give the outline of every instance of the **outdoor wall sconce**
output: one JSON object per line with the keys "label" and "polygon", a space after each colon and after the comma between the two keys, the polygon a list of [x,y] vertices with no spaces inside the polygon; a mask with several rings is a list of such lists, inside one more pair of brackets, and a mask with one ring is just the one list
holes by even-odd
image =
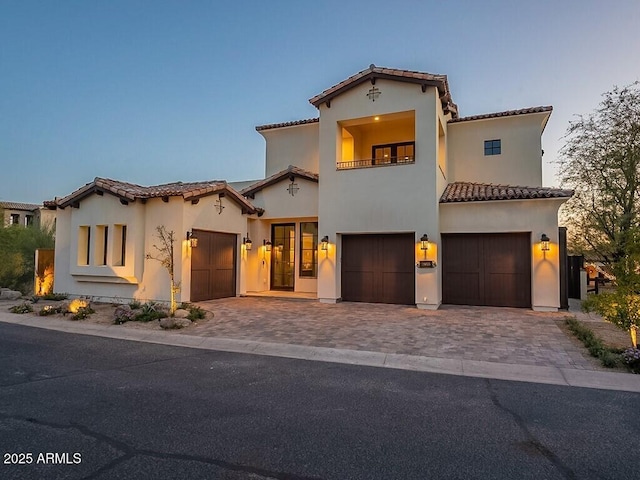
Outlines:
{"label": "outdoor wall sconce", "polygon": [[252,249],[252,242],[248,236],[248,232],[247,235],[247,236],[243,238],[243,244],[248,252],[249,251]]}
{"label": "outdoor wall sconce", "polygon": [[329,238],[326,234],[321,240],[321,248],[323,251],[327,251],[328,249]]}
{"label": "outdoor wall sconce", "polygon": [[267,240],[263,240],[263,246],[265,247],[265,251],[267,252],[271,252],[272,247],[272,243],[271,242]]}
{"label": "outdoor wall sconce", "polygon": [[197,236],[192,232],[194,231],[188,231],[186,234],[186,239],[189,243],[189,244],[192,248],[196,248],[198,245],[198,240]]}
{"label": "outdoor wall sconce", "polygon": [[428,250],[429,246],[429,239],[427,234],[423,234],[420,239],[420,246],[421,250],[426,251]]}
{"label": "outdoor wall sconce", "polygon": [[543,233],[541,236],[540,240],[541,242],[541,250],[547,252],[545,251],[549,251],[550,247],[549,244],[550,240],[548,236],[547,235]]}

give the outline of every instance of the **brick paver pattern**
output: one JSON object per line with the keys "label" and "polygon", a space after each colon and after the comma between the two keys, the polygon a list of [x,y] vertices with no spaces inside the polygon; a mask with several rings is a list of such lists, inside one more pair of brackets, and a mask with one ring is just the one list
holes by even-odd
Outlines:
{"label": "brick paver pattern", "polygon": [[198,303],[202,308],[214,312],[214,318],[187,330],[190,335],[345,349],[414,355],[452,359],[477,360],[502,363],[592,370],[596,367],[585,357],[580,348],[559,329],[556,322],[561,321],[566,314],[536,312],[524,309],[484,307],[444,306],[436,311],[427,311],[408,306],[343,302],[335,304],[325,304],[313,300],[243,297],[216,300]]}

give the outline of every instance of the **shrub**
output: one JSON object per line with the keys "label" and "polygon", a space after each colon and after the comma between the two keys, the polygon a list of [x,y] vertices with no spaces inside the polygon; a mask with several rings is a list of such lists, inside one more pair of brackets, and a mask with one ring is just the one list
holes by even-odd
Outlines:
{"label": "shrub", "polygon": [[595,335],[592,330],[587,327],[573,317],[566,317],[565,322],[570,330],[584,345],[592,356],[599,359],[603,366],[609,368],[614,368],[620,364],[620,356],[617,350],[607,347],[600,338]]}
{"label": "shrub", "polygon": [[167,313],[163,310],[154,302],[150,301],[142,305],[139,313],[137,313],[133,319],[134,321],[145,322],[156,320],[167,317]]}
{"label": "shrub", "polygon": [[73,320],[82,320],[88,318],[90,314],[92,314],[96,312],[89,306],[85,306],[83,307],[79,307],[76,312],[71,318]]}
{"label": "shrub", "polygon": [[627,349],[622,353],[622,358],[625,364],[629,367],[631,371],[635,373],[640,374],[640,348],[631,347]]}
{"label": "shrub", "polygon": [[135,313],[130,306],[126,305],[120,305],[115,309],[114,316],[114,324],[119,325],[125,323],[134,319]]}
{"label": "shrub", "polygon": [[58,301],[66,300],[68,298],[68,294],[64,293],[50,293],[39,297],[45,300]]}
{"label": "shrub", "polygon": [[179,305],[179,309],[183,309],[189,311],[187,318],[192,321],[206,318],[206,313],[201,307],[191,304],[187,302],[184,302]]}
{"label": "shrub", "polygon": [[142,303],[138,300],[137,300],[133,299],[135,300],[130,301],[128,305],[132,310],[136,310],[141,308],[142,307]]}
{"label": "shrub", "polygon": [[62,306],[58,306],[46,305],[42,307],[38,313],[39,316],[47,316],[56,314],[63,313],[64,310]]}
{"label": "shrub", "polygon": [[25,302],[21,304],[13,306],[8,310],[12,313],[19,314],[23,314],[33,312],[33,307],[29,304]]}

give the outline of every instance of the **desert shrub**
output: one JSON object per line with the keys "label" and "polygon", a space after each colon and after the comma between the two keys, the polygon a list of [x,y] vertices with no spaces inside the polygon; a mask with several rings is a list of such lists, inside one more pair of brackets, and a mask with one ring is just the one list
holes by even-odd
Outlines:
{"label": "desert shrub", "polygon": [[204,319],[206,316],[206,312],[200,307],[187,302],[182,302],[177,308],[190,311],[187,318],[192,321],[200,319]]}
{"label": "desert shrub", "polygon": [[136,310],[141,308],[142,307],[142,303],[138,300],[134,300],[131,300],[128,305],[132,310]]}
{"label": "desert shrub", "polygon": [[64,308],[61,306],[44,305],[39,311],[38,314],[40,316],[47,316],[62,313],[64,312]]}
{"label": "desert shrub", "polygon": [[616,368],[620,363],[620,355],[618,350],[607,347],[600,338],[595,335],[593,331],[573,317],[566,317],[565,321],[568,327],[571,331],[584,345],[592,356],[599,359],[603,366],[609,368]]}
{"label": "desert shrub", "polygon": [[39,297],[45,300],[58,301],[66,300],[68,298],[68,294],[64,293],[50,293]]}
{"label": "desert shrub", "polygon": [[141,306],[139,313],[137,313],[133,319],[134,321],[145,322],[156,320],[167,317],[169,315],[156,303],[151,301],[147,302]]}
{"label": "desert shrub", "polygon": [[33,307],[28,303],[25,302],[21,304],[13,306],[8,310],[12,313],[19,314],[23,314],[33,312]]}
{"label": "desert shrub", "polygon": [[119,325],[134,320],[135,313],[129,305],[119,305],[114,312],[114,324]]}
{"label": "desert shrub", "polygon": [[621,355],[624,362],[629,368],[634,373],[640,374],[640,348],[629,347]]}
{"label": "desert shrub", "polygon": [[74,320],[82,320],[87,318],[92,314],[96,312],[88,305],[87,306],[81,307],[78,308],[75,314],[72,315],[71,319]]}

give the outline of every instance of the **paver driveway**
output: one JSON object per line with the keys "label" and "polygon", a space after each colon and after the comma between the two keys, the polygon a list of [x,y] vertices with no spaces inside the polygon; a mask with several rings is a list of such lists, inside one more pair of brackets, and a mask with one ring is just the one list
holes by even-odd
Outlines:
{"label": "paver driveway", "polygon": [[187,331],[191,335],[195,335],[322,347],[404,354],[453,359],[476,360],[523,365],[552,366],[561,368],[596,369],[580,350],[555,324],[565,316],[561,313],[543,313],[511,308],[443,306],[439,311],[425,311],[410,307],[397,305],[354,303],[323,304],[315,300],[243,297],[200,302],[199,306],[215,313],[215,317]]}

